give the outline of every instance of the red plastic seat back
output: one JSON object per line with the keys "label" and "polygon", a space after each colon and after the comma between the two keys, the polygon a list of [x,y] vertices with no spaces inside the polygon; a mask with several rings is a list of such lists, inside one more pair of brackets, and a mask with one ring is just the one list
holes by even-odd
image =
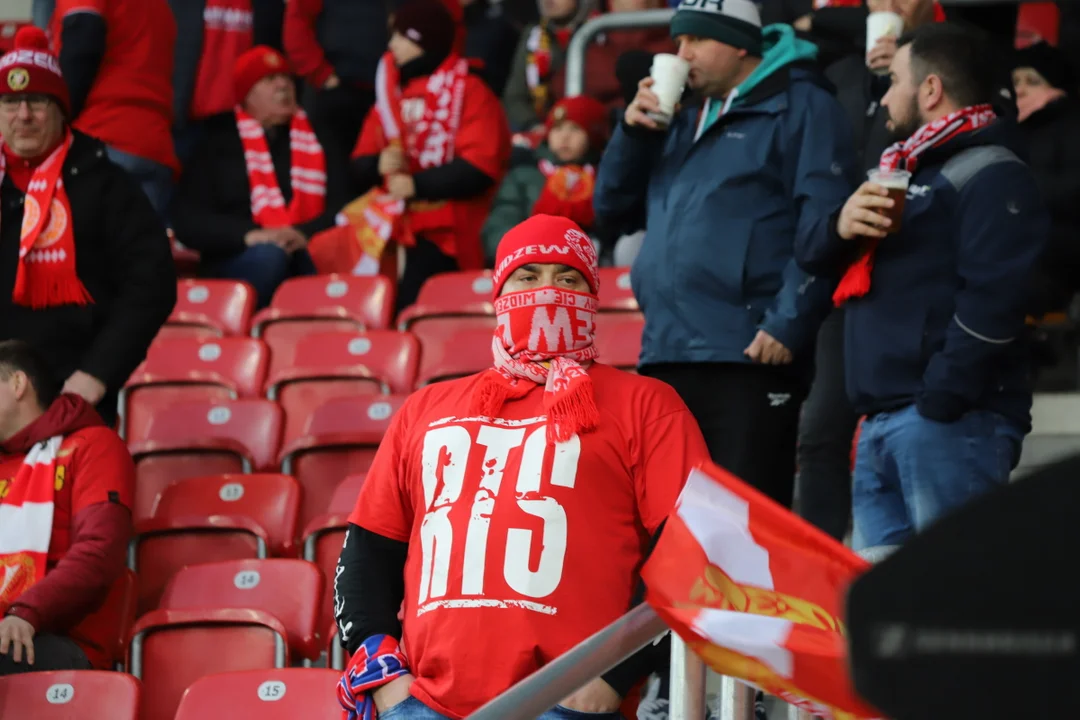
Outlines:
{"label": "red plastic seat back", "polygon": [[111,720],[138,720],[140,683],[130,675],[115,672],[93,671],[55,671],[25,673],[0,677],[0,718],[35,720],[70,720],[86,718],[107,718]]}
{"label": "red plastic seat back", "polygon": [[327,514],[350,514],[354,507],[361,488],[366,479],[365,472],[346,476],[336,487],[326,510]]}
{"label": "red plastic seat back", "polygon": [[351,320],[324,319],[320,320],[301,319],[277,321],[265,326],[260,337],[269,349],[270,357],[268,376],[272,376],[291,365],[296,348],[302,345],[307,337],[314,334],[333,332],[355,333],[359,331],[358,325]]}
{"label": "red plastic seat back", "polygon": [[495,317],[485,318],[445,318],[438,320],[429,320],[414,324],[412,330],[417,336],[421,344],[421,361],[416,383],[417,387],[441,380],[470,375],[493,367],[492,342],[495,326]]}
{"label": "red plastic seat back", "polygon": [[354,447],[319,450],[298,455],[292,465],[292,472],[303,489],[303,498],[300,515],[299,527],[305,527],[314,518],[324,514],[340,480],[349,475],[367,472],[374,460],[376,447]]}
{"label": "red plastic seat back", "polygon": [[319,622],[323,598],[323,574],[313,563],[297,559],[271,559],[267,560],[240,560],[193,564],[178,570],[165,588],[159,604],[162,610],[202,610],[220,608],[239,608],[265,611],[280,620],[287,632],[290,648],[304,657],[314,660],[322,653]]}
{"label": "red plastic seat back", "polygon": [[359,276],[332,274],[292,278],[280,285],[272,298],[270,308],[273,318],[326,318],[336,316],[351,319],[367,329],[382,329],[390,327],[394,304],[394,283],[385,276]]}
{"label": "red plastic seat back", "polygon": [[438,274],[427,279],[420,289],[416,303],[405,311],[399,319],[399,326],[405,325],[406,329],[418,318],[439,315],[464,315],[493,314],[492,299],[492,274],[490,270],[479,270],[443,273]]}
{"label": "red plastic seat back", "polygon": [[210,329],[221,335],[245,335],[256,303],[255,292],[250,285],[242,281],[205,279],[183,279],[178,282],[177,302],[167,322],[167,326]]}
{"label": "red plastic seat back", "polygon": [[235,720],[239,718],[257,718],[261,720],[295,720],[299,718],[338,718],[342,713],[336,697],[336,688],[341,676],[341,671],[319,668],[291,668],[287,669],[235,672],[206,676],[195,682],[183,695],[175,720]]}
{"label": "red plastic seat back", "polygon": [[601,312],[636,311],[640,309],[633,294],[630,276],[630,268],[620,267],[603,267],[599,269],[600,288],[598,296],[598,307]]}
{"label": "red plastic seat back", "polygon": [[596,318],[596,330],[595,341],[599,354],[597,360],[602,363],[625,370],[636,371],[641,349],[641,339],[645,320],[637,313],[622,313],[598,314]]}

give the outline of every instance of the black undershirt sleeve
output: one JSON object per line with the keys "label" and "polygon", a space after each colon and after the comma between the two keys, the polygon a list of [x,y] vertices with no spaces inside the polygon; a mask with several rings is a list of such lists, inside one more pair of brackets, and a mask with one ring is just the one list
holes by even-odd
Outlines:
{"label": "black undershirt sleeve", "polygon": [[408,543],[391,539],[350,523],[337,567],[334,587],[335,617],[343,644],[351,656],[362,642],[373,635],[384,634],[401,640],[401,625],[397,616],[404,597],[404,571],[408,549]]}

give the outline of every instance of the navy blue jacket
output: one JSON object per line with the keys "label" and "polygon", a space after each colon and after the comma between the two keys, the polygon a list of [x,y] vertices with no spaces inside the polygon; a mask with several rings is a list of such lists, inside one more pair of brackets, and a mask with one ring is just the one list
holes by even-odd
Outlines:
{"label": "navy blue jacket", "polygon": [[[646,316],[640,365],[685,362],[750,362],[743,352],[761,328],[794,352],[797,373],[809,371],[817,328],[830,306],[831,287],[800,269],[794,261],[794,245],[828,223],[830,214],[855,187],[854,157],[846,115],[821,76],[808,63],[817,51],[811,44],[796,39],[789,25],[765,28],[767,47],[760,67],[722,103],[680,110],[667,133],[622,125],[618,128],[599,165],[594,201],[598,219],[615,225],[644,206],[647,216],[646,237],[631,271],[633,290]],[[699,121],[705,129],[695,141]]]}
{"label": "navy blue jacket", "polygon": [[[1031,293],[1030,279],[1049,235],[1049,219],[1030,169],[1004,143],[1010,137],[1000,123],[963,135],[921,155],[906,198],[900,232],[883,239],[876,250],[869,294],[845,303],[845,361],[847,390],[856,410],[866,415],[916,404],[922,416],[947,423],[974,409],[994,411],[1029,429],[1032,397],[1025,316]],[[854,257],[859,244],[841,240],[836,231],[839,206],[831,223],[818,227],[796,250],[801,265],[810,272],[836,277]]]}

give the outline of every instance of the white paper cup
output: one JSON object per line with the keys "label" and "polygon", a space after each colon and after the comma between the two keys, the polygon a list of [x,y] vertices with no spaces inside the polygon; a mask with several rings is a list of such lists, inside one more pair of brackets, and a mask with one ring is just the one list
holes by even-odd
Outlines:
{"label": "white paper cup", "polygon": [[689,71],[689,65],[686,61],[674,54],[660,53],[653,57],[650,74],[654,81],[651,90],[658,96],[660,108],[659,112],[648,113],[650,117],[662,125],[668,125],[675,112],[675,108],[683,93]]}
{"label": "white paper cup", "polygon": [[[903,30],[903,20],[899,15],[893,12],[873,12],[868,15],[866,26],[866,50],[867,56],[874,47],[879,39],[883,37],[899,37]],[[880,74],[887,74],[888,70],[884,67],[874,71]]]}

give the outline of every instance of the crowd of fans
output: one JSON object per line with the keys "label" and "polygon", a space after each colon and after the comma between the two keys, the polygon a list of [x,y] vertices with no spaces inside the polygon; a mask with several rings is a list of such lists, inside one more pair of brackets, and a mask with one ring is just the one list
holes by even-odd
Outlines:
{"label": "crowd of fans", "polygon": [[[659,0],[541,0],[538,4],[471,0],[246,0],[38,0],[34,19],[0,63],[0,430],[1,508],[31,501],[30,489],[12,496],[8,476],[34,491],[56,485],[48,532],[17,541],[0,525],[0,545],[40,559],[27,589],[0,584],[0,675],[18,671],[32,652],[49,667],[90,667],[93,644],[78,627],[119,573],[130,520],[131,471],[100,437],[116,420],[117,395],[176,302],[169,236],[199,254],[199,276],[247,281],[263,308],[286,279],[322,273],[385,274],[397,280],[397,312],[413,304],[429,277],[454,270],[494,269],[495,370],[421,391],[399,413],[369,475],[338,570],[337,620],[353,662],[341,688],[345,706],[402,712],[414,674],[408,718],[461,717],[641,600],[633,578],[691,466],[706,456],[840,540],[854,530],[853,544],[869,558],[880,558],[939,517],[1009,479],[1030,426],[1033,330],[1043,316],[1067,311],[1080,287],[1080,108],[1069,13],[1060,15],[1060,48],[1041,39],[1016,50],[1016,7],[943,9],[930,0],[865,0],[867,4],[682,0],[669,27],[600,34],[586,49],[584,95],[566,98],[566,49],[575,32],[593,16],[665,7]],[[429,575],[434,534],[418,541],[413,506],[454,546],[446,507],[477,494],[473,531],[485,487],[446,489],[457,453],[486,445],[482,474],[501,477],[512,448],[531,453],[533,429],[560,450],[535,458],[536,487],[519,484],[520,503],[552,501],[534,494],[571,444],[585,476],[611,481],[602,494],[558,495],[562,505],[617,503],[628,520],[601,535],[613,548],[565,571],[539,570],[515,566],[506,541],[505,604],[548,596],[557,627],[529,618],[534,653],[471,675],[464,652],[477,626],[438,627],[441,607],[469,608],[476,578],[454,568],[455,599]],[[639,377],[592,365],[592,323],[600,264],[628,265],[644,318]],[[663,663],[656,649],[635,656],[551,712],[611,715],[636,684]],[[687,91],[669,124],[660,123],[651,65],[657,53],[676,53],[689,65]],[[538,335],[516,302],[575,313],[536,350]],[[906,33],[863,47],[867,12],[898,13]],[[907,174],[900,197],[862,179],[870,170]],[[378,592],[359,591],[362,580],[382,573]],[[419,602],[406,594],[401,578],[425,588]],[[499,436],[476,417],[501,418]],[[60,608],[55,597],[66,593],[80,602]]]}

